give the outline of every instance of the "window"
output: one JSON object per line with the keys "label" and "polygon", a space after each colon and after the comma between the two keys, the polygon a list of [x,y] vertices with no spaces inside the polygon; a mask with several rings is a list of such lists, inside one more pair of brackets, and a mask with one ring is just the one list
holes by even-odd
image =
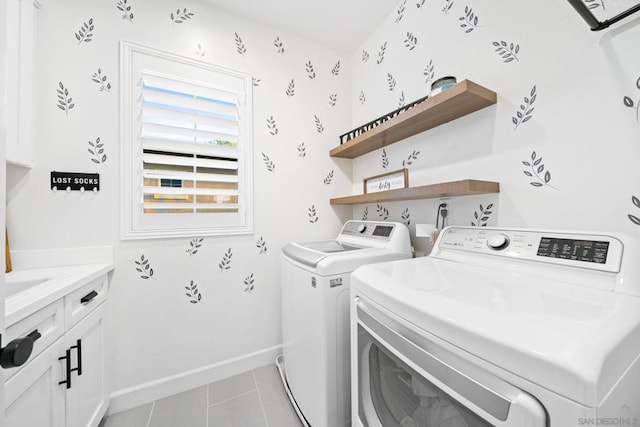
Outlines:
{"label": "window", "polygon": [[123,239],[252,233],[251,79],[248,75],[153,49],[123,42],[121,46],[122,80],[121,88],[122,189],[123,200],[122,235]]}

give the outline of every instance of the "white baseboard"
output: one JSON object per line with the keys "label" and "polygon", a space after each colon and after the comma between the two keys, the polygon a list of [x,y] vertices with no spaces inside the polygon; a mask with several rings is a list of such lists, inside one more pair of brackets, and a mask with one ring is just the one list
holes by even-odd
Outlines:
{"label": "white baseboard", "polygon": [[179,393],[215,382],[235,375],[255,369],[275,362],[275,358],[282,352],[282,346],[278,345],[252,353],[178,374],[170,376],[110,393],[110,403],[107,415],[121,412],[139,406]]}

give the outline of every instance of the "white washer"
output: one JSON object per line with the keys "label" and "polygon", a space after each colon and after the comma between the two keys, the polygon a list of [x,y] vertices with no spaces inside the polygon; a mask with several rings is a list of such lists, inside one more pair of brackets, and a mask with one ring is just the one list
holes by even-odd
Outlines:
{"label": "white washer", "polygon": [[282,250],[282,309],[283,359],[278,357],[278,365],[288,393],[302,420],[314,427],[337,427],[350,425],[349,297],[350,274],[356,268],[365,264],[411,258],[410,233],[404,224],[391,222],[347,221],[335,240],[288,244]]}
{"label": "white washer", "polygon": [[492,426],[568,427],[586,425],[640,425],[640,243],[626,235],[460,227],[445,228],[429,257],[361,267],[352,274],[352,415],[355,427],[404,426]]}

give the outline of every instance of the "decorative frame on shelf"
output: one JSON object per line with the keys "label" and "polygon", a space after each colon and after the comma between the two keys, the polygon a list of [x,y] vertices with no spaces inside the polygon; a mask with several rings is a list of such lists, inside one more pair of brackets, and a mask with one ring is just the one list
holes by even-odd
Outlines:
{"label": "decorative frame on shelf", "polygon": [[364,194],[367,194],[405,188],[409,188],[408,168],[398,170],[366,178],[363,181],[363,188]]}

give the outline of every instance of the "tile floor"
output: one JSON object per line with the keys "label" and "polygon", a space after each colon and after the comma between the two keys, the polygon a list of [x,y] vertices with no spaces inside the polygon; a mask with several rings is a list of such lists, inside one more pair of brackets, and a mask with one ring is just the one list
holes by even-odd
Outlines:
{"label": "tile floor", "polygon": [[100,427],[302,427],[287,397],[275,364],[272,364],[223,380],[122,412],[111,415],[102,420]]}

